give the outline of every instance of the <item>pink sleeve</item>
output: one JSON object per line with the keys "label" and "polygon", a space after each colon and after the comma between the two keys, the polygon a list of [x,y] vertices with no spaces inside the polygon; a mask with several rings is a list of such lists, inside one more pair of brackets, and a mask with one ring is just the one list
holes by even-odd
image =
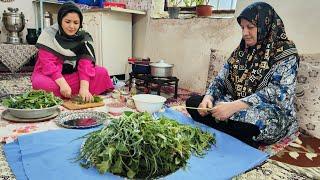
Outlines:
{"label": "pink sleeve", "polygon": [[80,59],[78,63],[78,67],[79,79],[82,80],[90,81],[90,77],[91,78],[95,76],[95,69],[93,64],[91,60],[87,59]]}
{"label": "pink sleeve", "polygon": [[43,49],[39,49],[38,56],[38,61],[40,61],[41,65],[42,66],[41,71],[43,74],[48,76],[55,80],[59,78],[63,77],[61,71],[62,73],[62,61],[56,56],[50,52]]}

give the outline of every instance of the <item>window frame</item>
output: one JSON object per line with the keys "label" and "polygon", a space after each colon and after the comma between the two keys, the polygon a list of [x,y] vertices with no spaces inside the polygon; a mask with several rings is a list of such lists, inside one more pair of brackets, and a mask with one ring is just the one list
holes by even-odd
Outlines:
{"label": "window frame", "polygon": [[[180,14],[195,14],[196,12],[196,6],[193,6],[189,7],[180,7]],[[233,14],[235,13],[235,9],[225,10],[218,10],[212,9],[213,14]],[[168,12],[168,0],[165,0],[164,7],[164,11]]]}

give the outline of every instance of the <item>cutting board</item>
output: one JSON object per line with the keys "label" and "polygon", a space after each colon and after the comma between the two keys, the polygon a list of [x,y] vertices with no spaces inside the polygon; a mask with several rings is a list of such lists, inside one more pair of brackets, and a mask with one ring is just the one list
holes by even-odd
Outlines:
{"label": "cutting board", "polygon": [[63,101],[65,102],[61,105],[70,110],[77,110],[91,108],[103,106],[106,104],[102,101],[102,102],[91,103],[79,104],[75,103],[72,101]]}

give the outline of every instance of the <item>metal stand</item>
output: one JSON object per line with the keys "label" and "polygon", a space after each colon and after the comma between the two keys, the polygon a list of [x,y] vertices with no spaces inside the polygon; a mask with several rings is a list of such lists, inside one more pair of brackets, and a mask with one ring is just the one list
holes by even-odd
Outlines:
{"label": "metal stand", "polygon": [[[133,77],[134,78],[137,80],[141,80],[143,82],[139,83],[136,80],[137,85],[138,86],[142,86],[146,88],[147,88],[147,93],[150,93],[152,89],[153,90],[156,90],[158,95],[160,95],[161,91],[161,87],[170,86],[174,86],[174,98],[176,99],[178,96],[178,85],[179,79],[176,77],[156,77],[152,76],[149,74],[135,74],[131,72],[130,74],[129,72],[130,77],[129,78],[129,92],[131,89],[131,85]],[[152,84],[157,85],[154,87],[152,87]]]}

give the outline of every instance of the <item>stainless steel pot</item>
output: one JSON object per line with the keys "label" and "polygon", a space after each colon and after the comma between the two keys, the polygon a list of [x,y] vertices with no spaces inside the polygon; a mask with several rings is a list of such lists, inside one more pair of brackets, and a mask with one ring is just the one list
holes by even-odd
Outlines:
{"label": "stainless steel pot", "polygon": [[151,70],[151,75],[157,77],[171,77],[173,72],[173,66],[175,65],[166,63],[165,64],[164,60],[160,60],[159,62],[153,63],[150,64]]}

